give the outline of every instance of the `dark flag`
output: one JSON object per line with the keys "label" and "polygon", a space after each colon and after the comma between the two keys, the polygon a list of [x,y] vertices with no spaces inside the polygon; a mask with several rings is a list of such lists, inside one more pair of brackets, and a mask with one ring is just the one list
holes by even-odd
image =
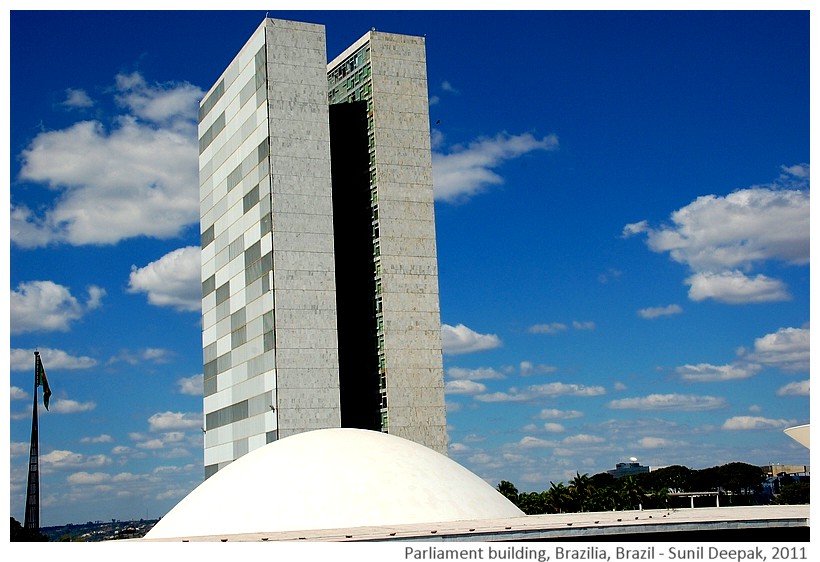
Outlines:
{"label": "dark flag", "polygon": [[43,386],[43,402],[47,411],[48,409],[50,397],[52,393],[49,386],[45,371],[40,358],[39,353],[36,356],[36,386]]}

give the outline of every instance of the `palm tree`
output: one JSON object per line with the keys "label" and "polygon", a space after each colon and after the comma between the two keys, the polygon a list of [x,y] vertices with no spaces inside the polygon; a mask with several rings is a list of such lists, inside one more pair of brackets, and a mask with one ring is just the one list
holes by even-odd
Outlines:
{"label": "palm tree", "polygon": [[519,497],[519,493],[517,489],[510,481],[502,480],[497,487],[497,491],[503,495],[513,503],[517,505]]}
{"label": "palm tree", "polygon": [[580,475],[577,471],[575,476],[570,483],[570,491],[580,512],[588,511],[592,503],[592,499],[594,495],[595,488],[588,474]]}
{"label": "palm tree", "polygon": [[644,490],[632,476],[627,476],[620,479],[619,488],[620,494],[625,504],[624,508],[633,509],[637,506],[638,509],[642,509],[642,504],[643,498],[646,494]]}
{"label": "palm tree", "polygon": [[564,513],[566,508],[570,503],[572,498],[569,489],[562,483],[556,484],[551,481],[550,484],[550,489],[545,492],[544,491],[546,508],[553,513]]}

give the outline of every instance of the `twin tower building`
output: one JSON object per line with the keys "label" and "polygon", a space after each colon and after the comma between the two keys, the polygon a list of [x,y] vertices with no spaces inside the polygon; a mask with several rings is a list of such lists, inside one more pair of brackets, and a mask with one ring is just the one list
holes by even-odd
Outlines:
{"label": "twin tower building", "polygon": [[200,103],[199,120],[205,439],[204,457],[206,478],[252,449],[296,433],[322,428],[347,427],[389,432],[446,454],[445,410],[425,48],[424,38],[370,31],[328,64],[326,58],[324,25],[265,19]]}

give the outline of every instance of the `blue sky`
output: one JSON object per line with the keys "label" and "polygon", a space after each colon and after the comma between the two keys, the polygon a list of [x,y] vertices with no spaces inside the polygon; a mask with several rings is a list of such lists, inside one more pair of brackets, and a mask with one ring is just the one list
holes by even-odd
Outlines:
{"label": "blue sky", "polygon": [[[809,422],[809,12],[269,12],[274,17],[326,24],[329,60],[370,29],[426,36],[450,456],[494,485],[506,478],[523,490],[543,490],[578,473],[596,474],[632,456],[651,467],[679,464],[699,469],[729,462],[809,464],[809,453],[782,433],[785,427]],[[263,18],[266,12],[10,12],[10,507],[12,516],[23,521],[35,349],[39,349],[54,393],[48,413],[40,408],[42,525],[161,516],[200,482],[203,473],[196,118],[198,102]]]}

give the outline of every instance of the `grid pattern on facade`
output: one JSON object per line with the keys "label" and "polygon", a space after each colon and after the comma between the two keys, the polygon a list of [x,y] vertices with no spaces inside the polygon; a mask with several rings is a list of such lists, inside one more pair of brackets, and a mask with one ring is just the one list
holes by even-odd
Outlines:
{"label": "grid pattern on facade", "polygon": [[[341,257],[359,253],[334,249],[345,240],[347,224],[333,216],[338,204],[349,192],[331,173],[331,106],[350,106],[345,118],[361,123],[363,133],[345,150],[356,162],[357,183],[362,176],[362,218],[367,290],[362,315],[347,308],[344,326],[361,328],[373,357],[366,380],[349,387],[375,393],[375,427],[446,452],[440,330],[424,46],[424,39],[370,32],[328,66],[325,62],[324,26],[266,18],[204,98],[199,113],[202,279],[202,310],[206,477],[264,443],[298,432],[341,425],[340,368],[341,317],[336,317],[347,294],[337,293],[338,273]],[[356,418],[353,426],[371,428],[370,422]],[[333,133],[346,144],[344,128]]]}

